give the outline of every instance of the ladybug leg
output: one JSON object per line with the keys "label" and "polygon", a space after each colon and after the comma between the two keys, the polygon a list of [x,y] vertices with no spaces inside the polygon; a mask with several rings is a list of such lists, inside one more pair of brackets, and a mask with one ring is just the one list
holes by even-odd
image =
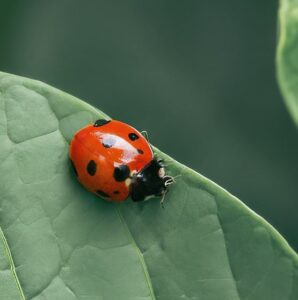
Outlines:
{"label": "ladybug leg", "polygon": [[99,119],[95,121],[93,125],[95,127],[99,127],[104,125],[112,121],[110,120],[103,119]]}
{"label": "ladybug leg", "polygon": [[166,194],[166,192],[164,192],[161,199],[160,204],[161,208],[164,209],[164,202]]}
{"label": "ladybug leg", "polygon": [[144,136],[147,141],[149,141],[149,139],[147,131],[143,130],[142,132],[141,130],[141,134]]}
{"label": "ladybug leg", "polygon": [[147,140],[152,151],[154,151],[152,146],[149,141],[149,137],[147,131],[143,130],[142,132],[141,130],[141,133],[145,138]]}

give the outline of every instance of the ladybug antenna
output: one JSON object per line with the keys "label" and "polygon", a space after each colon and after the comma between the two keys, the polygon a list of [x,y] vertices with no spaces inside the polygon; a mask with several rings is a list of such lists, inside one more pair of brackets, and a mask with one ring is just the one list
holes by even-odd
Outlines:
{"label": "ladybug antenna", "polygon": [[182,174],[178,174],[178,175],[172,177],[173,182],[176,183],[175,179],[182,176]]}

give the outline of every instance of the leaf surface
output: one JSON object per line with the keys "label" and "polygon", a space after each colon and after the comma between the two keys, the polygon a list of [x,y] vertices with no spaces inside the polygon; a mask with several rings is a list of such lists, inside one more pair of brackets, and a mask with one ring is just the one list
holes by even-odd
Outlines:
{"label": "leaf surface", "polygon": [[281,0],[279,10],[279,39],[277,53],[277,71],[279,83],[282,93],[288,108],[297,126],[298,124],[298,30],[297,32],[298,24],[298,5],[297,1],[291,0]]}
{"label": "leaf surface", "polygon": [[[0,186],[0,222],[12,255],[18,277],[26,299],[166,299],[170,300],[179,299],[298,299],[298,262],[297,255],[271,226],[237,199],[209,180],[155,149],[156,153],[165,159],[170,175],[179,175],[167,196],[164,210],[160,208],[159,198],[141,204],[128,201],[122,204],[108,203],[86,191],[76,181],[68,160],[68,143],[77,130],[99,118],[108,118],[104,113],[69,95],[40,82],[7,74],[0,73],[0,162],[1,177]],[[5,293],[5,284],[0,283],[0,300]]]}

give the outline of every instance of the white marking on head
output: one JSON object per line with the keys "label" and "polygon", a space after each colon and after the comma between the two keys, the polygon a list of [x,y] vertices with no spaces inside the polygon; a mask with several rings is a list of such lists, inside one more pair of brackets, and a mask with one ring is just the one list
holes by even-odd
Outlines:
{"label": "white marking on head", "polygon": [[131,184],[132,180],[129,178],[128,178],[125,180],[125,184],[128,188]]}
{"label": "white marking on head", "polygon": [[165,170],[163,167],[159,169],[158,174],[160,178],[161,176],[161,178],[165,176]]}
{"label": "white marking on head", "polygon": [[130,173],[130,177],[132,177],[138,172],[136,170],[132,170]]}

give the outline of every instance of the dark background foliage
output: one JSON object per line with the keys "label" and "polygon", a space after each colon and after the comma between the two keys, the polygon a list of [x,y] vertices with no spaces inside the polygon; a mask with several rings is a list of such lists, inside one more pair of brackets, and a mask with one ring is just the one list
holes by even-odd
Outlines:
{"label": "dark background foliage", "polygon": [[223,186],[274,225],[285,237],[294,248],[298,250],[297,220],[298,196],[298,140],[297,131],[285,108],[276,82],[274,57],[277,39],[277,1],[197,1],[80,1],[76,0],[34,1],[0,1],[0,70],[41,80],[68,92],[96,106],[114,118],[130,123],[140,130],[146,129],[149,133],[151,142],[165,152]]}

